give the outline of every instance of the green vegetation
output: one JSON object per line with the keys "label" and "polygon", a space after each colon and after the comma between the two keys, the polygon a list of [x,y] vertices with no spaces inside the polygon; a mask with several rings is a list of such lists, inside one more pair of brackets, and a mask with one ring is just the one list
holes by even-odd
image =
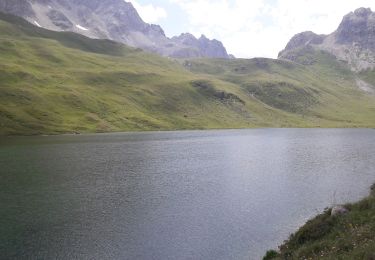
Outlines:
{"label": "green vegetation", "polygon": [[373,185],[371,195],[358,203],[345,205],[349,212],[343,215],[331,216],[329,208],[320,215],[309,221],[294,234],[280,248],[280,252],[269,251],[263,259],[349,259],[375,259],[375,185]]}
{"label": "green vegetation", "polygon": [[375,97],[362,92],[355,84],[355,75],[329,55],[320,52],[314,54],[315,63],[302,65],[285,61],[267,59],[235,60],[206,59],[188,60],[172,60],[106,40],[94,40],[73,33],[48,31],[32,25],[21,19],[10,15],[0,14],[0,135],[21,135],[150,130],[274,127],[375,127]]}
{"label": "green vegetation", "polygon": [[[260,58],[248,60],[210,60],[206,59],[186,61],[182,64],[191,71],[199,75],[207,75],[238,86],[241,91],[264,108],[269,108],[273,115],[275,110],[286,112],[281,116],[285,125],[272,118],[271,125],[275,126],[320,127],[372,127],[374,123],[374,105],[375,97],[359,89],[355,82],[357,77],[363,77],[350,71],[346,65],[338,61],[330,54],[320,51],[314,51],[314,62],[304,65],[281,60],[273,60]],[[368,74],[373,75],[371,70]],[[312,55],[309,51],[308,56]]]}
{"label": "green vegetation", "polygon": [[269,250],[263,258],[263,260],[267,260],[276,258],[278,256],[278,252],[274,250]]}

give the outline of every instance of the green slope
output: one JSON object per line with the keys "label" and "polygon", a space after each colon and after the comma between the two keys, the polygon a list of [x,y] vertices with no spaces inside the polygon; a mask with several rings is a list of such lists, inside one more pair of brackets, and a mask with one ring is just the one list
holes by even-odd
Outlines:
{"label": "green slope", "polygon": [[[265,105],[298,116],[301,123],[306,126],[329,127],[372,127],[375,123],[375,96],[362,91],[356,84],[356,78],[363,78],[371,83],[367,76],[355,74],[348,69],[346,65],[339,62],[329,54],[316,50],[312,55],[316,61],[308,66],[281,60],[261,59],[224,61],[220,60],[204,60],[184,61],[183,65],[191,71],[198,74],[206,74],[237,85],[241,90]],[[373,71],[367,73],[375,76]]]}
{"label": "green slope", "polygon": [[17,17],[0,14],[0,135],[19,134],[56,134],[61,133],[154,130],[227,128],[264,127],[375,127],[375,98],[360,91],[355,85],[355,75],[326,55],[319,53],[320,65],[304,66],[277,60],[260,59],[246,60],[208,60],[178,61],[161,57],[106,40],[94,40],[72,33],[48,31],[34,26]]}

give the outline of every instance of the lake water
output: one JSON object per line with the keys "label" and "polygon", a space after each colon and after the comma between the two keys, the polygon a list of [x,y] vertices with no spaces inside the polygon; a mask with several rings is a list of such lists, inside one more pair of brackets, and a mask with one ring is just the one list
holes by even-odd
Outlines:
{"label": "lake water", "polygon": [[110,134],[44,137],[21,137],[3,138],[0,142],[0,255],[2,259],[90,259],[221,259],[225,260],[260,259],[267,249],[275,248],[309,218],[335,203],[354,201],[368,195],[370,185],[375,182],[375,129],[257,129],[249,130],[166,132]]}

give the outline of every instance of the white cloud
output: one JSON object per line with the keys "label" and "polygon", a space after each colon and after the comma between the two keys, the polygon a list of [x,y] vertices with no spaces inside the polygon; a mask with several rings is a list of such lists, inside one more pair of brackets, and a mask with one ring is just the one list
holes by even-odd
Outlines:
{"label": "white cloud", "polygon": [[139,4],[136,0],[125,0],[128,2],[132,3],[133,5],[136,9],[143,20],[148,23],[156,23],[162,19],[167,17],[167,13],[165,9],[161,7],[150,4],[143,5]]}
{"label": "white cloud", "polygon": [[252,57],[259,56],[276,58],[279,51],[283,49],[290,38],[297,33],[304,31],[310,30],[320,34],[327,34],[333,32],[338,26],[343,16],[348,13],[360,7],[371,7],[375,10],[375,1],[371,0],[332,0],[330,1],[324,0],[216,0],[170,0],[170,2],[177,4],[184,10],[188,17],[191,28],[185,28],[196,35],[204,34],[212,38],[216,38],[222,41],[227,48],[229,52],[239,57]]}

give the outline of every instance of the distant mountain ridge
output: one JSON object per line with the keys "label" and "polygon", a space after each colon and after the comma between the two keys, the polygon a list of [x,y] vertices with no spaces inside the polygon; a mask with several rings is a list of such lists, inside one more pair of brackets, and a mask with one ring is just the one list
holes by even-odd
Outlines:
{"label": "distant mountain ridge", "polygon": [[[315,63],[306,66],[288,61],[261,58],[251,59],[171,59],[137,49],[109,40],[94,39],[72,32],[57,32],[38,27],[20,17],[0,12],[0,135],[18,135],[156,130],[270,127],[375,127],[375,96],[373,91],[375,83],[375,71],[367,71],[360,74],[350,71],[347,65],[337,60],[334,56],[323,51],[312,51]],[[197,42],[188,35],[183,35],[179,40]]]}
{"label": "distant mountain ridge", "polygon": [[123,0],[109,0],[105,1],[99,0],[0,0],[0,12],[13,14],[22,17],[37,26],[56,31],[72,31],[93,38],[114,40],[131,46],[141,48],[165,56],[181,58],[195,58],[199,57],[222,58],[230,58],[224,46],[220,41],[207,39],[204,35],[198,39],[190,34],[182,34],[179,36],[168,38],[161,27],[157,25],[145,23],[139,15],[137,11],[132,4]]}
{"label": "distant mountain ridge", "polygon": [[[312,32],[305,32],[297,34],[291,39],[284,50],[279,53],[279,58],[296,61],[299,56],[304,53],[303,48],[307,51],[312,48],[313,49],[325,51],[333,55],[339,60],[346,62],[353,71],[361,71],[375,68],[375,13],[369,8],[360,8],[346,15],[336,31],[328,35],[318,35]],[[306,59],[305,63],[313,62],[314,61]]]}

